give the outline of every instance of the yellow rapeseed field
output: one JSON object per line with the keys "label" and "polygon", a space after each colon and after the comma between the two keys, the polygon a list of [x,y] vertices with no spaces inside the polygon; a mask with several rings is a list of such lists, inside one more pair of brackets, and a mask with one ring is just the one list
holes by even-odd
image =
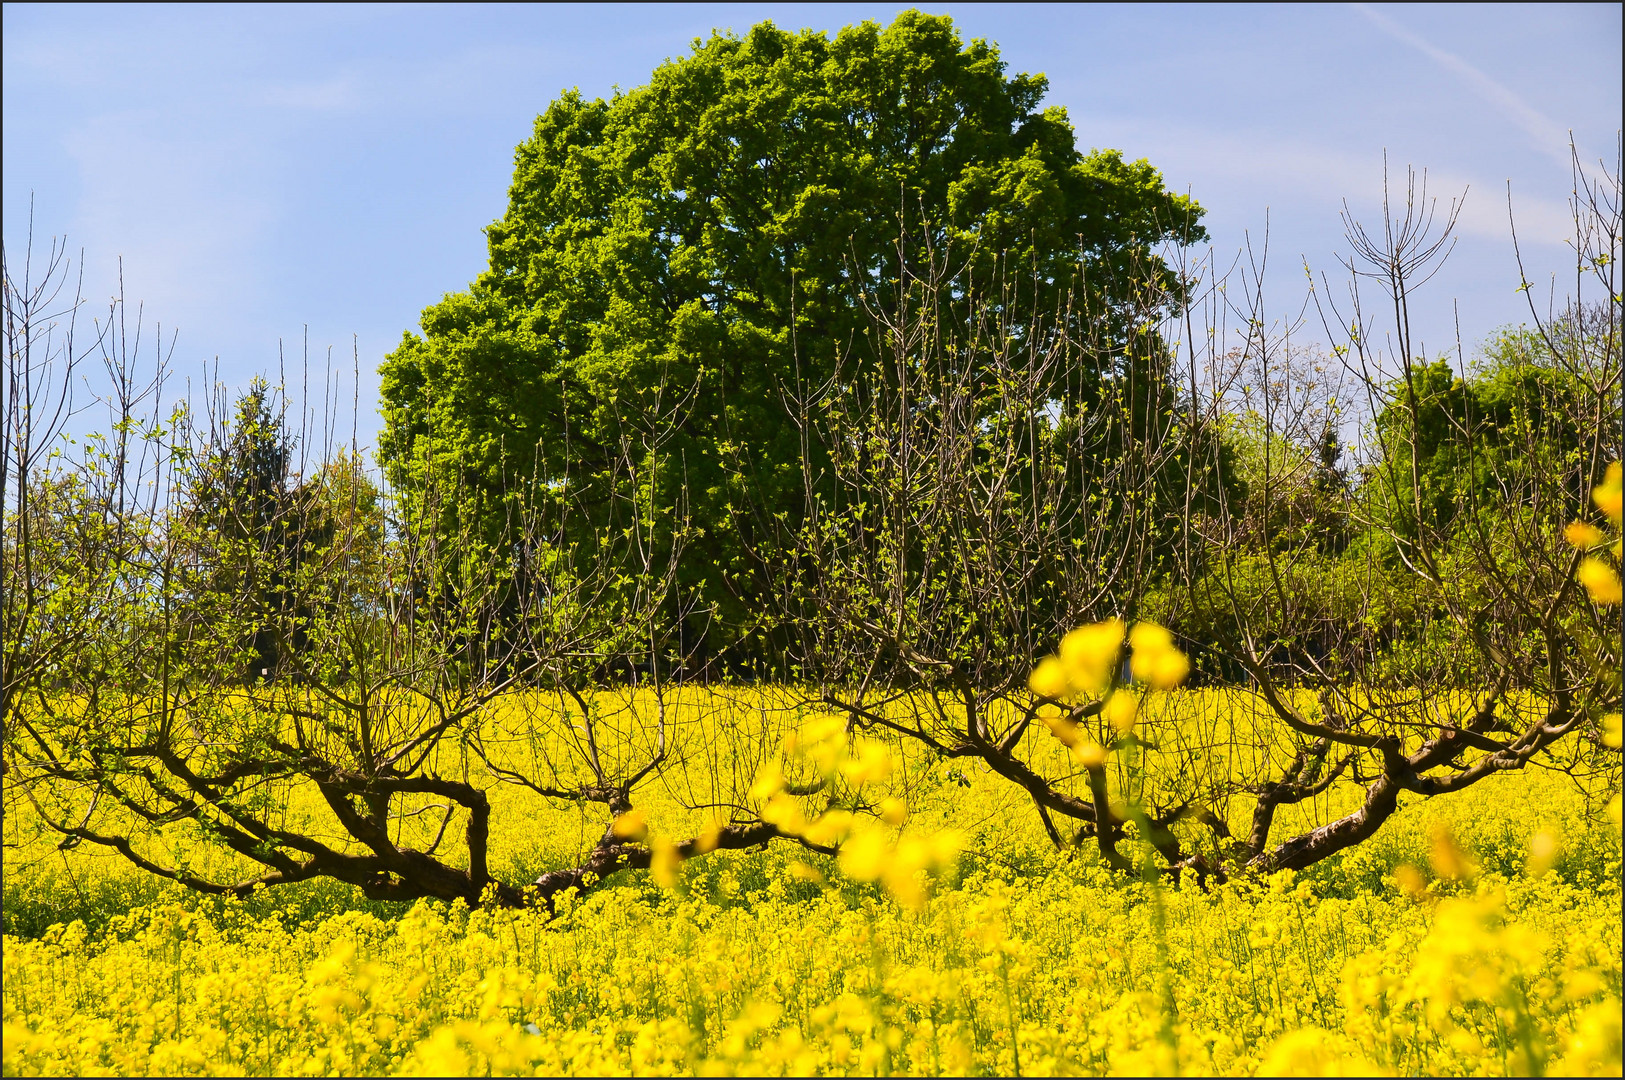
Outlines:
{"label": "yellow rapeseed field", "polygon": [[[6,815],[4,1065],[6,1074],[1063,1074],[1620,1074],[1621,942],[1618,807],[1597,777],[1539,768],[1493,778],[1456,797],[1408,805],[1370,841],[1303,874],[1212,884],[1153,885],[1111,874],[1090,851],[1055,853],[1025,797],[997,777],[886,746],[893,769],[862,744],[842,748],[844,775],[904,802],[833,860],[785,843],[619,874],[558,911],[370,904],[344,887],[310,883],[228,902],[170,890],[86,845],[59,851],[13,803]],[[765,814],[796,814],[770,779],[783,734],[819,727],[778,691],[686,691],[685,764],[639,790],[637,802],[651,837],[685,835],[703,824],[707,776],[750,786]],[[493,797],[492,868],[514,882],[573,860],[604,831],[601,807],[552,803],[488,778]],[[1271,753],[1271,736],[1233,693],[1185,690],[1146,700],[1141,730],[1173,734]],[[219,853],[178,831],[159,840],[168,861],[206,869]],[[1335,786],[1320,802],[1296,808],[1302,825],[1325,819],[1358,793]],[[1047,733],[1032,736],[1035,761],[1067,750]],[[1250,808],[1242,797],[1224,809],[1238,826]],[[480,772],[450,749],[440,766]],[[314,804],[287,810],[320,826]],[[1213,752],[1207,768],[1242,768]]]}

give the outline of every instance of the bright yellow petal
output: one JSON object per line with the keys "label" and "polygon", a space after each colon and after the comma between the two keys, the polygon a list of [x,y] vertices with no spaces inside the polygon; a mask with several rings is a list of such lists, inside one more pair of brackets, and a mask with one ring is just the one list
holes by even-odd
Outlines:
{"label": "bright yellow petal", "polygon": [[1565,538],[1572,546],[1582,549],[1587,549],[1601,544],[1605,538],[1601,530],[1585,522],[1576,521],[1569,524],[1565,529]]}
{"label": "bright yellow petal", "polygon": [[891,752],[883,743],[870,740],[863,740],[856,743],[849,752],[847,759],[841,763],[840,769],[850,782],[856,785],[883,780],[891,774],[894,764]]}
{"label": "bright yellow petal", "polygon": [[1032,691],[1042,697],[1057,699],[1065,698],[1073,691],[1065,666],[1058,657],[1051,656],[1043,659],[1034,670],[1029,680],[1029,686]]}
{"label": "bright yellow petal", "polygon": [[844,874],[858,881],[875,881],[885,869],[890,845],[885,834],[879,831],[865,831],[848,838],[841,846],[838,862]]}
{"label": "bright yellow petal", "polygon": [[1106,704],[1103,714],[1111,725],[1120,732],[1129,732],[1134,726],[1139,700],[1129,691],[1120,689],[1113,694]]}
{"label": "bright yellow petal", "polygon": [[796,861],[791,863],[788,869],[791,877],[796,880],[814,883],[822,883],[824,879],[822,874],[815,868],[801,861]]}
{"label": "bright yellow petal", "polygon": [[1074,629],[1062,639],[1059,655],[1073,684],[1092,693],[1100,693],[1110,684],[1125,635],[1125,628],[1121,620],[1112,619]]}
{"label": "bright yellow petal", "polygon": [[1159,656],[1145,680],[1156,689],[1165,690],[1172,689],[1183,683],[1189,672],[1190,666],[1189,661],[1185,654],[1177,650],[1170,650]]}
{"label": "bright yellow petal", "polygon": [[660,888],[669,889],[676,885],[683,858],[669,838],[657,837],[650,840],[652,855],[650,867],[651,878]]}
{"label": "bright yellow petal", "polygon": [[1084,736],[1078,724],[1065,716],[1042,716],[1041,721],[1050,732],[1064,745],[1071,747],[1076,745]]}
{"label": "bright yellow petal", "polygon": [[1619,605],[1622,599],[1621,584],[1619,576],[1611,566],[1596,557],[1584,559],[1577,571],[1577,578],[1587,590],[1594,602],[1600,605]]}
{"label": "bright yellow petal", "polygon": [[705,854],[715,850],[720,842],[721,830],[721,824],[714,819],[707,822],[701,829],[696,838],[694,850],[696,854]]}
{"label": "bright yellow petal", "polygon": [[827,811],[805,827],[801,834],[809,842],[825,847],[837,846],[851,831],[854,815],[849,811],[837,809]]}
{"label": "bright yellow petal", "polygon": [[1131,658],[1131,674],[1138,680],[1162,687],[1167,681],[1166,671],[1178,668],[1178,661],[1168,658],[1183,656],[1174,645],[1172,634],[1165,628],[1152,622],[1141,622],[1136,624],[1130,635],[1130,643],[1133,650]]}
{"label": "bright yellow petal", "polygon": [[612,833],[619,839],[636,841],[641,840],[647,835],[647,824],[645,812],[640,808],[635,808],[617,816],[611,826]]}
{"label": "bright yellow petal", "polygon": [[1621,523],[1621,502],[1622,492],[1620,463],[1616,461],[1609,466],[1603,484],[1594,489],[1593,497],[1596,504],[1618,527]]}
{"label": "bright yellow petal", "polygon": [[1085,768],[1097,768],[1104,764],[1107,758],[1107,752],[1104,747],[1091,741],[1084,741],[1079,743],[1072,748],[1072,754],[1076,761]]}
{"label": "bright yellow petal", "polygon": [[776,759],[764,763],[760,768],[748,793],[751,800],[762,801],[767,800],[783,789],[785,782],[781,765]]}
{"label": "bright yellow petal", "polygon": [[766,823],[774,826],[787,835],[799,835],[807,826],[797,800],[784,792],[779,792],[766,801],[760,812],[761,819]]}

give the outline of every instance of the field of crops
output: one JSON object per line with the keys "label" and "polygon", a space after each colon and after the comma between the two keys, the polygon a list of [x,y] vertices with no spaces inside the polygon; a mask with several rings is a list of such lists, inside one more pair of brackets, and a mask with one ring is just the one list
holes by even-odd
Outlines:
{"label": "field of crops", "polygon": [[[1308,872],[1201,887],[1190,874],[1175,886],[1114,877],[1089,850],[1056,854],[1025,797],[996,776],[931,763],[889,747],[900,766],[884,783],[910,807],[902,827],[876,824],[875,859],[828,858],[785,843],[615,876],[558,912],[369,903],[345,886],[310,882],[231,901],[173,891],[86,844],[59,851],[14,803],[6,816],[4,1062],[6,1074],[799,1074],[1540,1073],[1620,1073],[1620,850],[1617,801],[1597,781],[1543,768],[1497,777],[1456,798],[1407,806],[1370,841]],[[799,716],[766,691],[737,691],[718,708],[691,697],[685,736],[691,763],[640,794],[653,835],[691,830],[706,793],[685,786],[684,776],[750,775]],[[492,862],[498,876],[518,882],[570,859],[603,831],[602,808],[555,804],[493,782]],[[1242,711],[1230,697],[1196,692],[1170,695],[1146,729],[1221,723]],[[167,861],[204,866],[215,850],[179,832],[159,839]],[[1298,812],[1317,820],[1352,796],[1346,785]],[[1227,811],[1239,823],[1249,808],[1243,798]],[[1041,739],[1033,753],[1062,752]]]}

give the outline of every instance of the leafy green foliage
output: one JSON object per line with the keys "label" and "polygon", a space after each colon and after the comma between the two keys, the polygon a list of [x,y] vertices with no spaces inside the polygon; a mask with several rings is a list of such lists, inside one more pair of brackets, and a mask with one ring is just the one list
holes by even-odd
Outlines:
{"label": "leafy green foliage", "polygon": [[[741,619],[752,607],[743,579],[766,522],[804,510],[803,446],[791,401],[855,353],[860,373],[875,361],[865,303],[889,301],[917,261],[954,250],[984,279],[1001,267],[1019,268],[1024,287],[1005,296],[1014,327],[1036,312],[1107,325],[1125,309],[1143,310],[1145,289],[1176,303],[1178,282],[1153,252],[1162,242],[1202,240],[1199,206],[1166,190],[1156,169],[1108,150],[1081,154],[1064,109],[1039,107],[1047,84],[1041,75],[1007,75],[995,45],[961,39],[950,19],[906,11],[887,29],[868,22],[835,34],[788,33],[764,22],[741,37],[718,34],[656,70],[647,85],[602,101],[566,92],[538,118],[532,137],[518,148],[508,213],[489,228],[490,268],[471,287],[424,310],[421,336],[409,334],[383,364],[384,459],[403,491],[456,490],[446,512],[475,519],[488,543],[502,544],[506,500],[525,479],[573,492],[600,507],[599,526],[634,513],[693,525],[682,577]],[[640,466],[627,477],[613,464],[628,457]]]}
{"label": "leafy green foliage", "polygon": [[[1230,558],[1211,561],[1178,603],[1160,591],[1156,602],[1193,645],[1201,675],[1239,681],[1246,673],[1224,654],[1239,652],[1242,625],[1269,663],[1313,669],[1356,663],[1383,686],[1486,684],[1510,664],[1544,666],[1546,644],[1529,610],[1506,610],[1509,597],[1559,590],[1572,573],[1557,538],[1564,523],[1584,513],[1607,456],[1597,454],[1595,433],[1618,428],[1617,375],[1610,391],[1606,363],[1591,364],[1588,355],[1607,356],[1608,343],[1599,317],[1575,310],[1541,328],[1507,327],[1487,341],[1463,375],[1446,360],[1417,364],[1382,386],[1365,459],[1358,469],[1340,470],[1332,427],[1318,446],[1311,425],[1290,435],[1272,429],[1255,411],[1224,418],[1219,434],[1232,456],[1234,490],[1207,530],[1230,546]],[[1498,636],[1494,650],[1463,650],[1452,626],[1457,613],[1470,611],[1478,630]]]}
{"label": "leafy green foliage", "polygon": [[1572,474],[1567,493],[1576,506],[1584,505],[1591,478],[1576,468],[1587,398],[1596,396],[1568,366],[1553,360],[1547,345],[1529,328],[1507,328],[1489,342],[1468,374],[1459,377],[1446,359],[1415,366],[1392,386],[1388,403],[1376,419],[1384,457],[1371,476],[1372,490],[1382,490],[1388,523],[1398,537],[1414,539],[1419,527],[1447,530],[1459,526],[1458,516],[1499,515],[1505,511],[1507,493],[1516,485],[1508,474],[1533,470]]}
{"label": "leafy green foliage", "polygon": [[276,392],[260,377],[238,399],[232,420],[221,426],[186,474],[186,526],[176,533],[201,573],[187,601],[194,619],[214,618],[208,612],[223,602],[234,608],[233,620],[250,622],[244,641],[245,674],[251,679],[275,677],[291,651],[310,652],[313,622],[339,605],[354,604],[356,596],[329,595],[335,587],[355,593],[377,584],[381,571],[383,523],[380,493],[354,455],[340,452],[308,478],[294,473],[295,442],[275,408]]}

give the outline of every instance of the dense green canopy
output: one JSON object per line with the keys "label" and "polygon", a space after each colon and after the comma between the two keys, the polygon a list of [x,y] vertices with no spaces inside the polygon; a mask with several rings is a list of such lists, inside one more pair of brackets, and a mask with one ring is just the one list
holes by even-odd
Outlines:
{"label": "dense green canopy", "polygon": [[[1204,239],[1195,202],[1168,192],[1155,168],[1111,150],[1080,154],[1065,109],[1039,107],[1047,85],[1043,75],[1008,76],[994,44],[962,41],[949,18],[908,11],[886,28],[867,22],[834,35],[757,25],[742,37],[719,33],[655,70],[648,84],[604,101],[566,91],[537,119],[533,136],[518,147],[508,213],[488,229],[491,268],[467,289],[432,305],[383,365],[384,459],[402,490],[457,489],[463,511],[485,516],[484,535],[499,543],[501,506],[528,476],[582,493],[608,512],[616,497],[633,498],[656,520],[683,504],[694,527],[684,575],[719,600],[744,556],[740,514],[793,516],[804,493],[801,447],[783,392],[827,376],[839,359],[862,359],[869,348],[862,299],[893,296],[903,267],[925,248],[1021,269],[1021,305],[1041,311],[1108,312],[1148,278],[1171,284],[1157,246]],[[628,456],[639,469],[635,481],[611,469]]]}

